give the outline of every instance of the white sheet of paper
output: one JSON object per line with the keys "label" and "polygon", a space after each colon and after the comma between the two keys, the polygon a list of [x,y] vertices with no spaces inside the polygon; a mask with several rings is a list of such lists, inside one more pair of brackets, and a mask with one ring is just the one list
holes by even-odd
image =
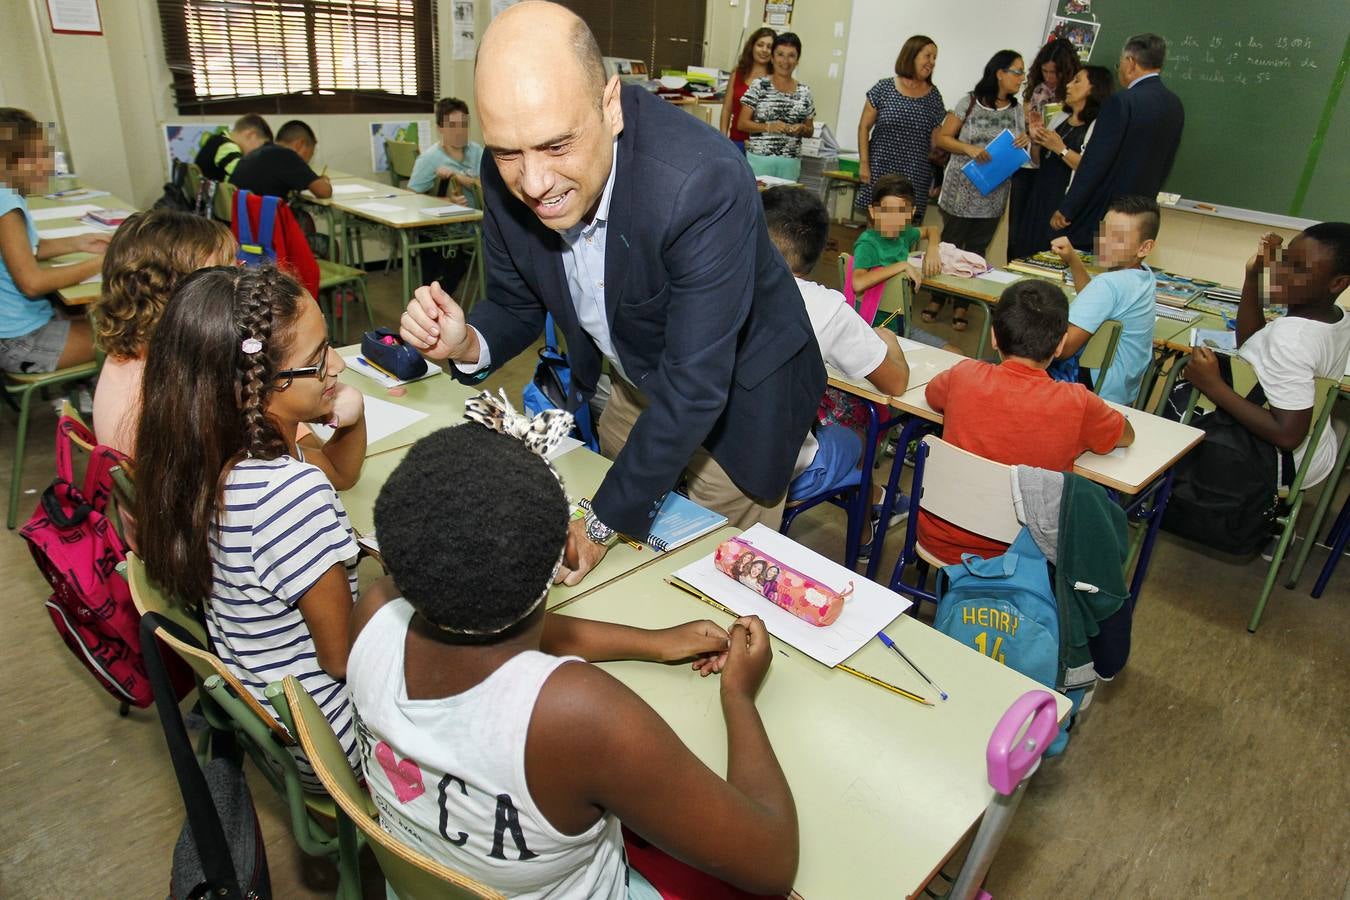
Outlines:
{"label": "white sheet of paper", "polygon": [[45,195],[46,199],[58,200],[69,203],[72,203],[104,196],[109,196],[109,191],[82,188]]}
{"label": "white sheet of paper", "polygon": [[44,230],[38,229],[38,236],[43,239],[57,239],[76,236],[84,234],[94,234],[107,233],[108,230],[94,225],[82,224],[80,225],[63,227]]}
{"label": "white sheet of paper", "polygon": [[352,208],[372,213],[394,213],[402,211],[400,206],[374,201],[350,204]]}
{"label": "white sheet of paper", "polygon": [[760,616],[770,633],[827,666],[834,667],[851,656],[911,605],[910,601],[859,574],[855,573],[759,523],[743,534],[741,538],[767,555],[818,580],[836,590],[845,591],[851,582],[855,590],[845,603],[844,611],[833,624],[823,627],[814,626],[800,619],[715,568],[712,553],[677,571],[676,576],[739,614]]}
{"label": "white sheet of paper", "polygon": [[756,175],[756,181],[770,187],[797,184],[793,180],[775,176],[767,175]]}
{"label": "white sheet of paper", "polygon": [[[365,399],[365,414],[367,430],[367,447],[427,417],[427,413],[412,409],[366,394]],[[326,442],[332,435],[335,430],[325,425],[311,424],[307,426],[319,439]]]}
{"label": "white sheet of paper", "polygon": [[29,211],[30,218],[35,222],[47,221],[68,218],[77,218],[101,207],[91,204],[79,204],[79,205],[34,209]]}
{"label": "white sheet of paper", "polygon": [[400,380],[392,377],[370,366],[359,353],[343,357],[349,369],[367,377],[387,388],[392,388],[430,377],[441,372],[440,368],[431,363],[424,360],[426,367],[424,373],[412,379]]}
{"label": "white sheet of paper", "polygon": [[919,349],[913,350],[905,348],[905,357],[909,370],[908,387],[912,388],[924,385],[933,380],[938,374],[951,368],[960,361],[951,353],[935,347],[920,345]]}
{"label": "white sheet of paper", "polygon": [[1020,273],[999,269],[993,269],[978,276],[978,278],[1004,284],[1008,284],[1013,283],[1029,276]]}
{"label": "white sheet of paper", "polygon": [[80,284],[84,284],[101,283],[103,279],[102,273],[98,272],[81,281]]}
{"label": "white sheet of paper", "polygon": [[332,186],[332,192],[333,196],[340,196],[374,192],[375,188],[370,186],[358,183],[339,183]]}
{"label": "white sheet of paper", "polygon": [[445,206],[431,207],[421,210],[425,215],[437,217],[448,217],[466,214],[474,212],[472,208],[456,204],[443,205]]}

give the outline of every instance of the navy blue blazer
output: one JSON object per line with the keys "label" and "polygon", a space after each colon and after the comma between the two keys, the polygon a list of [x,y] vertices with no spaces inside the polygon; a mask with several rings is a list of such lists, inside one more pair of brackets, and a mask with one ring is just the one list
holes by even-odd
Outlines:
{"label": "navy blue blazer", "polygon": [[1076,226],[1086,225],[1094,230],[1110,201],[1126,195],[1156,196],[1171,171],[1184,127],[1184,110],[1180,99],[1163,85],[1160,77],[1149,77],[1113,94],[1102,107],[1078,169],[1058,210]]}
{"label": "navy blue blazer", "polygon": [[[592,502],[601,521],[633,537],[645,537],[658,507],[702,444],[747,495],[771,501],[782,495],[825,388],[825,371],[801,296],[785,263],[769,239],[755,179],[735,145],[707,125],[637,87],[625,86],[621,94],[624,128],[617,142],[617,166],[606,229],[605,298],[615,351],[628,375],[650,401]],[[577,319],[562,264],[563,241],[508,191],[490,155],[484,155],[481,176],[485,199],[486,299],[473,307],[468,320],[485,338],[494,367],[532,346],[550,312],[565,338],[573,373],[571,409],[591,398],[601,371],[602,355]]]}

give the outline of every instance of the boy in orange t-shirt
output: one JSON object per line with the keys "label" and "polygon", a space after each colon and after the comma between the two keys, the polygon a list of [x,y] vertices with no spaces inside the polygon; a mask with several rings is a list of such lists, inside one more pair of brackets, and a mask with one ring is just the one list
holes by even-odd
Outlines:
{"label": "boy in orange t-shirt", "polygon": [[[928,405],[944,415],[944,439],[957,447],[1003,464],[1032,466],[1057,471],[1069,471],[1078,455],[1088,450],[1101,454],[1133,442],[1134,432],[1126,418],[1081,384],[1053,381],[1045,371],[1064,344],[1068,326],[1068,302],[1061,288],[1047,281],[1027,278],[1005,289],[993,313],[994,346],[1002,353],[1001,365],[968,359],[934,378],[925,388]],[[918,540],[928,552],[949,564],[959,562],[963,552],[986,558],[1003,555],[1007,545],[964,530],[922,510],[918,522]]]}

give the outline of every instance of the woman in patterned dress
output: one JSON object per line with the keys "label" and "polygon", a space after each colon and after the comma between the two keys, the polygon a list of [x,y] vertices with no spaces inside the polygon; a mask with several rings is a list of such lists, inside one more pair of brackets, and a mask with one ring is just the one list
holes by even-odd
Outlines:
{"label": "woman in patterned dress", "polygon": [[935,134],[945,115],[945,107],[941,94],[931,81],[938,50],[932,39],[923,35],[914,35],[903,44],[895,64],[895,77],[879,80],[868,92],[858,127],[861,185],[854,204],[865,211],[870,205],[872,186],[878,178],[889,174],[902,173],[914,186],[916,197],[914,224],[921,224],[928,203],[932,174],[930,158]]}
{"label": "woman in patterned dress", "polygon": [[792,77],[801,54],[801,41],[794,33],[786,32],[776,37],[773,44],[772,75],[754,81],[744,94],[736,128],[748,135],[745,148],[747,159],[756,176],[772,176],[796,182],[799,176],[801,137],[813,135],[815,106],[810,88]]}

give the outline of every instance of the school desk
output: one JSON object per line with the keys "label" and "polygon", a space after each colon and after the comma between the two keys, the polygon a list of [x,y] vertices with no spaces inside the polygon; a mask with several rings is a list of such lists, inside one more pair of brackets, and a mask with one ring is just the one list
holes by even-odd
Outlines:
{"label": "school desk", "polygon": [[857,214],[855,203],[857,191],[861,184],[859,177],[854,174],[840,170],[827,170],[821,172],[824,188],[824,203],[832,218],[833,214],[832,198],[836,191],[847,191],[849,195],[849,221],[854,221]]}
{"label": "school desk", "polygon": [[[977,822],[992,797],[985,758],[989,735],[1006,709],[1026,691],[1044,688],[1022,675],[950,639],[912,617],[902,614],[886,630],[900,648],[951,696],[946,703],[897,655],[873,639],[846,664],[935,701],[935,706],[921,706],[842,671],[827,668],[775,638],[773,660],[755,702],[792,791],[799,823],[800,860],[794,888],[805,900],[914,896],[953,854]],[[726,773],[726,731],[720,705],[718,675],[701,678],[686,665],[621,662],[601,665],[650,704],[700,759],[719,775]],[[567,615],[655,629],[706,618],[727,626],[731,617],[664,583],[662,578],[712,550],[690,545],[562,607]],[[1069,714],[1069,701],[1055,694],[1059,719]]]}
{"label": "school desk", "polygon": [[[318,198],[307,190],[299,192],[298,199],[317,210],[327,223],[327,233],[337,255],[337,262],[360,268],[364,267],[363,254],[355,252],[351,236],[348,232],[346,217],[333,207],[333,200],[344,196],[355,200],[393,193],[404,194],[404,189],[391,187],[389,183],[362,178],[337,170],[327,169],[326,173],[335,191],[343,191],[328,198]],[[356,189],[354,193],[347,193]]]}
{"label": "school desk", "polygon": [[[346,216],[372,222],[390,229],[398,236],[402,276],[403,298],[411,297],[413,289],[413,250],[454,247],[471,248],[475,254],[478,294],[484,294],[485,272],[481,229],[482,213],[476,209],[451,216],[429,215],[426,210],[452,205],[447,198],[424,195],[386,186],[379,195],[334,196],[331,200],[331,207]],[[459,224],[475,225],[468,233],[437,235],[424,239],[418,237],[417,232]],[[375,209],[368,208],[370,204],[379,204]]]}
{"label": "school desk", "polygon": [[[31,211],[77,206],[97,206],[104,209],[114,209],[135,210],[132,205],[110,194],[88,199],[81,199],[69,202],[50,199],[40,195],[25,198]],[[78,284],[56,291],[61,302],[69,306],[85,306],[93,304],[102,296],[102,279],[89,283]],[[34,222],[40,234],[51,229],[66,228],[85,225],[78,214],[65,217]],[[39,262],[40,268],[53,268],[91,259],[91,254],[81,253],[70,253]],[[110,236],[112,231],[105,231]]]}
{"label": "school desk", "polygon": [[[338,379],[372,397],[427,413],[424,418],[373,443],[367,448],[367,457],[405,448],[442,427],[462,421],[464,402],[467,398],[478,394],[481,390],[461,384],[442,371],[428,378],[404,385],[405,393],[401,396],[391,396],[383,385],[358,371],[361,363],[348,364]],[[357,356],[361,350],[358,343],[336,349],[345,358]]]}

